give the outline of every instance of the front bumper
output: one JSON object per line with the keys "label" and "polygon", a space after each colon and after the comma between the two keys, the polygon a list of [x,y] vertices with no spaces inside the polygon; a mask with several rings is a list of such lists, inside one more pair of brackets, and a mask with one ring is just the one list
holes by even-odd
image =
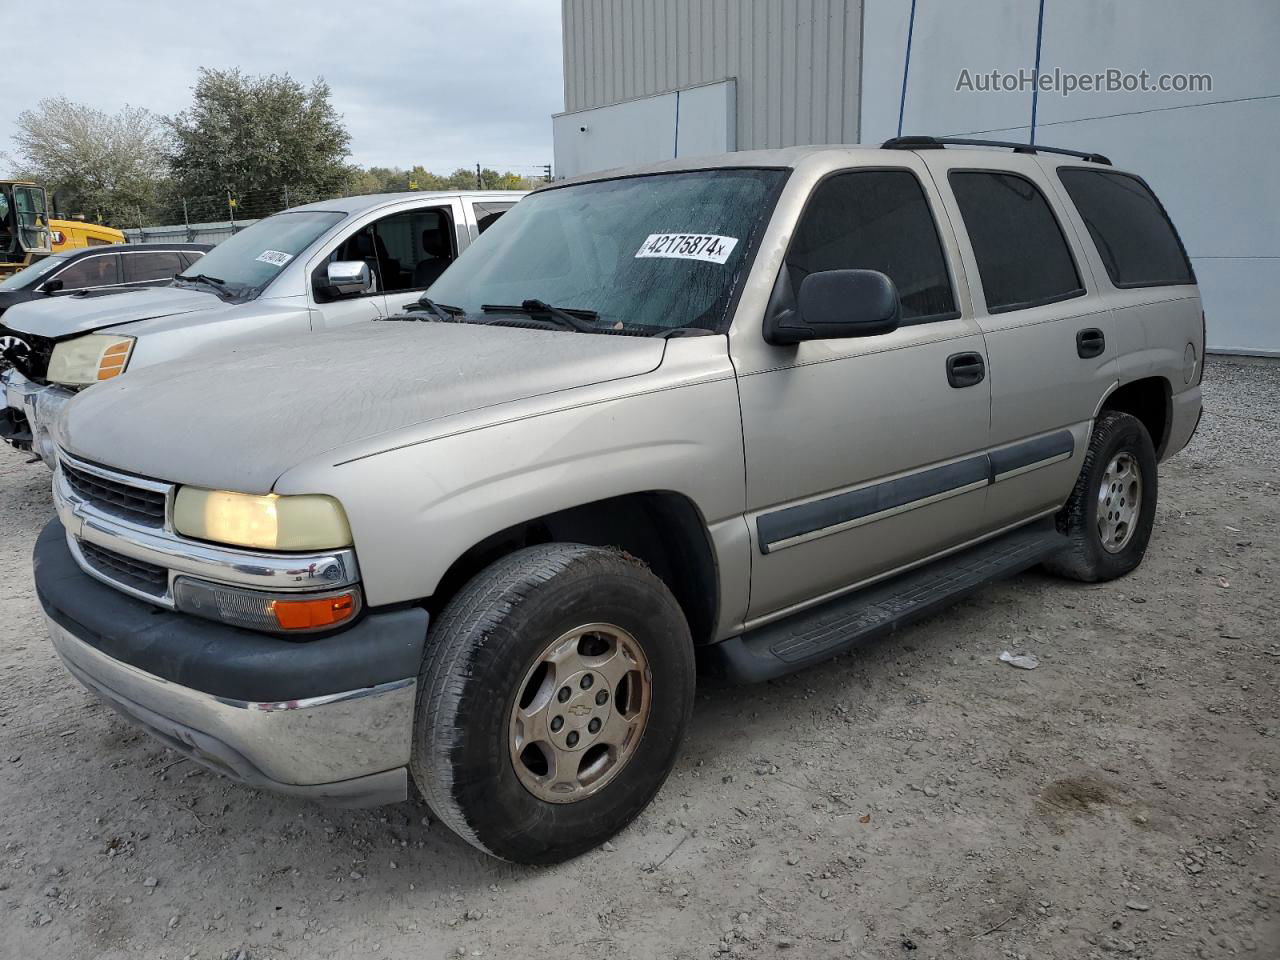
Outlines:
{"label": "front bumper", "polygon": [[127,718],[189,758],[248,785],[343,806],[369,806],[406,799],[418,670],[427,628],[427,613],[419,608],[366,614],[345,631],[304,642],[271,637],[161,609],[108,587],[79,569],[60,523],[54,520],[42,532],[35,549],[35,581],[53,645],[73,676]]}
{"label": "front bumper", "polygon": [[3,398],[5,408],[0,411],[0,438],[19,449],[35,452],[51,470],[56,462],[55,444],[50,429],[54,419],[75,393],[62,386],[37,384],[23,377],[16,369],[9,367],[0,373],[0,394]]}

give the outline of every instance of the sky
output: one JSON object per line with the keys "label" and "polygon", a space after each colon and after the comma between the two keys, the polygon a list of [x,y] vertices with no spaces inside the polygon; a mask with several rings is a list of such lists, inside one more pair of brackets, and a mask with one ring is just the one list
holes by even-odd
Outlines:
{"label": "sky", "polygon": [[[142,0],[63,0],[54,6],[1,0],[9,37],[45,37],[21,57],[0,57],[0,152],[11,153],[16,115],[46,97],[61,96],[113,113],[127,104],[167,116],[187,107],[198,67],[239,68],[249,74],[287,73],[306,83],[322,75],[332,88],[332,100],[351,134],[351,160],[363,166],[423,167],[441,173],[476,165],[528,174],[552,160],[551,114],[563,109],[560,0],[217,0],[197,4]],[[47,63],[32,62],[36,50],[48,52]]]}

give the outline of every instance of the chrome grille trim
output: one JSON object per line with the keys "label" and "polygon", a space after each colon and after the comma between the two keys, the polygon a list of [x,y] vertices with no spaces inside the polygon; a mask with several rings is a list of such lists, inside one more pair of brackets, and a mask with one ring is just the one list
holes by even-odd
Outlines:
{"label": "chrome grille trim", "polygon": [[104,511],[152,528],[161,528],[165,526],[168,514],[169,486],[155,484],[141,485],[132,478],[125,480],[119,476],[111,476],[109,472],[68,458],[62,458],[60,463],[67,483],[75,492]]}
{"label": "chrome grille trim", "polygon": [[[53,485],[54,503],[74,557],[86,573],[123,592],[172,609],[172,582],[178,576],[189,576],[218,583],[273,592],[298,592],[330,590],[357,584],[361,576],[352,548],[304,554],[255,552],[187,539],[175,534],[168,518],[161,528],[140,523],[108,510],[80,494],[68,480],[64,465],[82,466],[138,488],[165,492],[167,506],[171,504],[176,485],[128,475],[79,460],[60,450]],[[164,590],[157,592],[140,588],[136,581],[121,575],[129,563],[165,571]],[[94,564],[92,555],[94,547],[110,552],[117,560],[117,566],[108,563]]]}

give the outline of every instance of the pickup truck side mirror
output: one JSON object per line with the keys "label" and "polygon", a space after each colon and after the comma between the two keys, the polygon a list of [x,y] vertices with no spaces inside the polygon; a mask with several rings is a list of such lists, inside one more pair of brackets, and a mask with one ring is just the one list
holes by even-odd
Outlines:
{"label": "pickup truck side mirror", "polygon": [[[764,333],[767,342],[784,345],[810,340],[873,336],[890,332],[898,327],[901,315],[900,300],[896,286],[889,277],[879,271],[856,269],[830,270],[810,274],[802,280],[798,296],[790,297],[789,271],[784,268],[779,284],[786,290],[776,290],[766,317]],[[787,309],[786,300],[791,300],[791,308]]]}
{"label": "pickup truck side mirror", "polygon": [[64,280],[55,278],[47,281],[39,287],[39,292],[46,294],[53,294],[62,290],[64,286]]}
{"label": "pickup truck side mirror", "polygon": [[372,275],[368,264],[362,261],[336,261],[327,264],[322,292],[329,298],[333,298],[363,294],[373,291]]}

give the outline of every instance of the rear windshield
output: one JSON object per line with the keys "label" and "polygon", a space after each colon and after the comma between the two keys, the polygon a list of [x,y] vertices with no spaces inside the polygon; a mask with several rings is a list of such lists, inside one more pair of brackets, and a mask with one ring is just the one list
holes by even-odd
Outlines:
{"label": "rear windshield", "polygon": [[1195,283],[1194,274],[1179,237],[1162,206],[1146,184],[1137,177],[1123,173],[1074,168],[1059,168],[1060,179],[1084,220],[1113,283],[1118,287],[1138,287]]}

